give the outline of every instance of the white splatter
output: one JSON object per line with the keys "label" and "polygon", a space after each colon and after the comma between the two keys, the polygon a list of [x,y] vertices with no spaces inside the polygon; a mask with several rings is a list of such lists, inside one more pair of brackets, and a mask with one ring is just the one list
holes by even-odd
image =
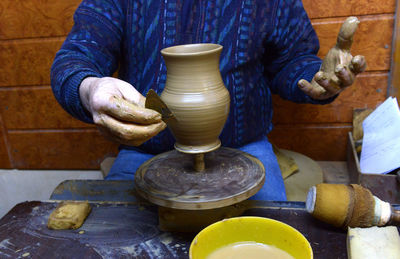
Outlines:
{"label": "white splatter", "polygon": [[123,250],[128,253],[128,255],[135,257],[138,257],[143,251],[143,249],[139,246],[125,246],[127,247],[122,247]]}
{"label": "white splatter", "polygon": [[160,237],[159,237],[161,242],[166,246],[167,246],[173,241],[173,237],[169,234],[167,233],[163,233],[165,234],[160,235]]}
{"label": "white splatter", "polygon": [[[8,250],[12,251],[14,250],[9,247],[13,246],[13,244],[9,242],[9,239],[5,239],[0,242],[0,249],[4,251]],[[2,258],[6,257],[11,258],[11,256],[2,252],[1,250],[0,252],[0,257]]]}

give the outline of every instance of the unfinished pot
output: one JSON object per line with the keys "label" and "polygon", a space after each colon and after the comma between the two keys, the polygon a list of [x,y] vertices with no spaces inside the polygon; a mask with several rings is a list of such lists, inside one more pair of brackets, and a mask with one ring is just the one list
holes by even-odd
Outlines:
{"label": "unfinished pot", "polygon": [[219,60],[222,46],[217,44],[190,44],[188,45],[180,45],[166,48],[161,51],[167,67],[167,78],[165,88],[161,95],[161,98],[176,117],[176,121],[172,121],[168,126],[172,132],[176,140],[175,147],[179,152],[195,154],[209,152],[218,148],[221,144],[219,137],[227,118],[229,112],[230,98],[229,93],[223,83],[219,69]]}

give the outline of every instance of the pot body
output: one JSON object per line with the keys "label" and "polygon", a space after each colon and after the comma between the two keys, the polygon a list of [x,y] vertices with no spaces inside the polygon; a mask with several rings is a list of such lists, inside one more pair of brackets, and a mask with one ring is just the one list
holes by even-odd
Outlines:
{"label": "pot body", "polygon": [[161,98],[176,117],[176,121],[167,124],[176,140],[175,147],[178,151],[186,153],[203,153],[212,151],[218,148],[221,144],[219,137],[229,113],[230,99],[229,93],[222,80],[219,68],[219,60],[222,49],[222,45],[212,44],[190,44],[174,46],[161,50],[167,69],[167,76],[165,88],[161,95]]}

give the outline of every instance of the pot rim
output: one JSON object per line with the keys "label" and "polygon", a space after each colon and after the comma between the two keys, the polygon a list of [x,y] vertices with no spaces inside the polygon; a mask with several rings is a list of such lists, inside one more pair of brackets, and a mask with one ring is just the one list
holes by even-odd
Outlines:
{"label": "pot rim", "polygon": [[[161,54],[165,56],[178,57],[183,56],[187,57],[188,56],[200,56],[221,51],[223,47],[222,45],[211,43],[198,43],[194,44],[190,44],[176,45],[165,48],[161,50]],[[176,52],[176,49],[182,49],[186,51],[180,52]]]}

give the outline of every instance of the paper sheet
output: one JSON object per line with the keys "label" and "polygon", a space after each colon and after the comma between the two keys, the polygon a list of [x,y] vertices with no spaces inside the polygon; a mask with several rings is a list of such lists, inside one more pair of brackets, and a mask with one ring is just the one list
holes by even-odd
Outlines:
{"label": "paper sheet", "polygon": [[390,97],[370,114],[363,122],[363,130],[364,134],[361,154],[360,165],[362,173],[384,174],[400,167],[400,112],[397,99],[393,97]]}

